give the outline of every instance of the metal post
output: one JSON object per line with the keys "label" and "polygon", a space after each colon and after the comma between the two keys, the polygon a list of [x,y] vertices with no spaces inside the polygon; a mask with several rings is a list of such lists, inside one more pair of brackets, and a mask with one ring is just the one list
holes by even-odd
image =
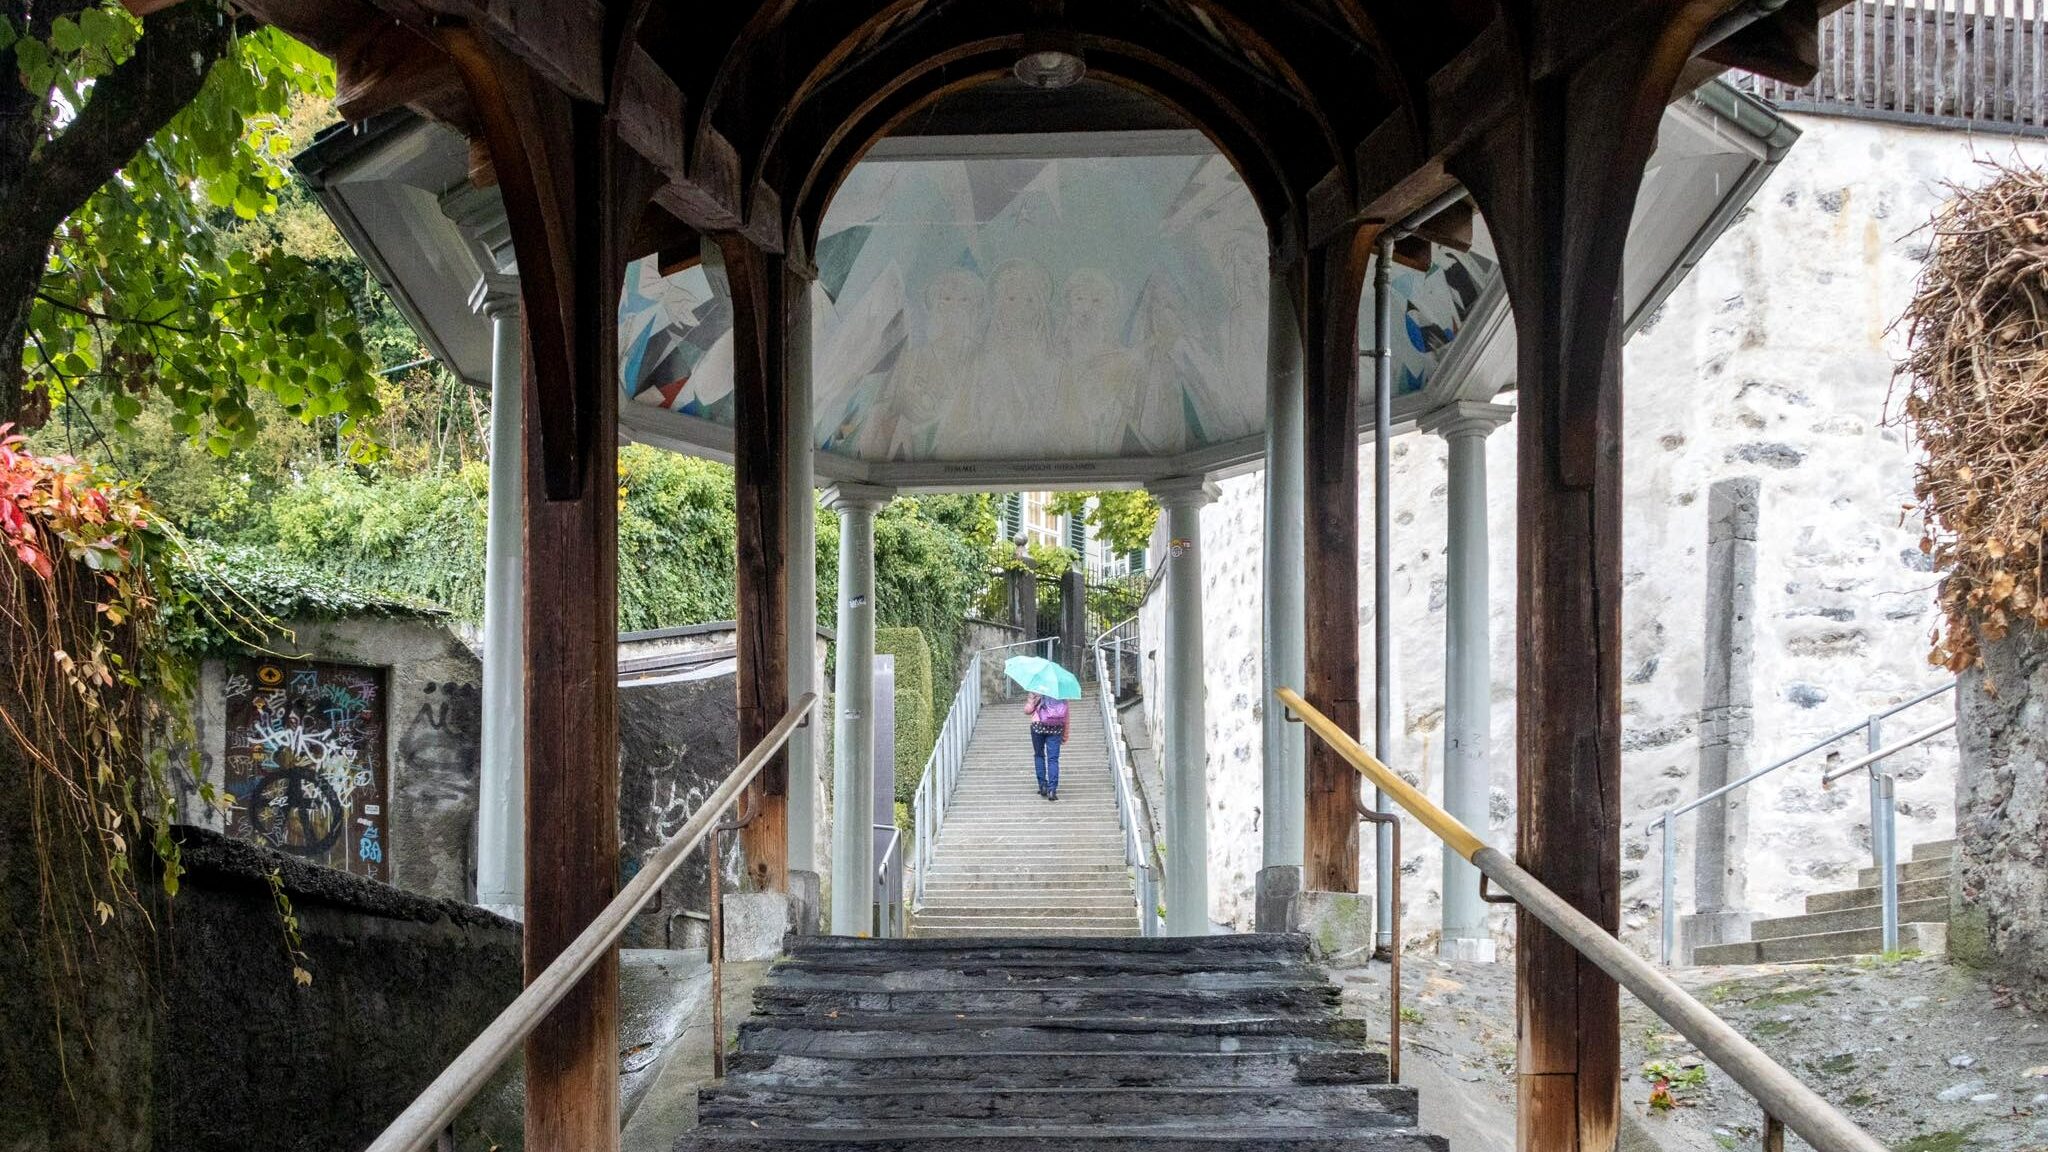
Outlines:
{"label": "metal post", "polygon": [[1884,830],[1884,858],[1879,866],[1882,915],[1882,948],[1888,954],[1899,950],[1899,910],[1898,873],[1895,833],[1895,805],[1894,778],[1887,772],[1880,772],[1874,764],[1872,770],[1873,778],[1879,782],[1881,823]]}
{"label": "metal post", "polygon": [[[789,472],[782,497],[787,555],[784,588],[787,604],[786,670],[788,699],[794,700],[817,690],[816,502],[813,454],[811,281],[792,271],[785,274],[786,351],[785,392],[788,415],[783,446]],[[814,722],[793,732],[787,749],[787,867],[791,872],[817,873],[818,727]]]}
{"label": "metal post", "polygon": [[[1881,760],[1870,763],[1867,770],[1871,806],[1870,833],[1874,863],[1877,870],[1880,893],[1882,951],[1893,952],[1898,950],[1898,888],[1896,850],[1894,842],[1894,782]],[[1873,714],[1866,722],[1867,751],[1874,753],[1882,748],[1882,720]]]}
{"label": "metal post", "polygon": [[1207,835],[1208,820],[1201,525],[1201,509],[1216,498],[1216,488],[1200,476],[1156,483],[1151,488],[1166,517],[1176,555],[1169,570],[1163,680],[1165,721],[1164,776],[1167,828],[1166,903],[1170,936],[1201,936],[1210,932]]}
{"label": "metal post", "polygon": [[1675,817],[1668,808],[1661,819],[1663,871],[1662,879],[1661,950],[1661,961],[1667,968],[1672,964],[1675,951],[1677,920],[1675,897],[1677,865],[1677,849],[1675,837]]}
{"label": "metal post", "polygon": [[[1381,238],[1375,260],[1374,295],[1375,333],[1374,466],[1375,567],[1374,632],[1374,754],[1384,761],[1391,756],[1391,548],[1391,490],[1390,463],[1393,317],[1390,284],[1393,242],[1391,231]],[[1378,946],[1392,948],[1392,872],[1396,865],[1388,825],[1376,822],[1375,910]],[[1391,804],[1384,790],[1375,790],[1375,811],[1390,814]]]}
{"label": "metal post", "polygon": [[832,901],[830,931],[836,935],[865,936],[872,931],[874,787],[874,524],[876,512],[889,500],[888,490],[843,484],[827,493],[827,504],[840,514],[839,598],[832,855]]}

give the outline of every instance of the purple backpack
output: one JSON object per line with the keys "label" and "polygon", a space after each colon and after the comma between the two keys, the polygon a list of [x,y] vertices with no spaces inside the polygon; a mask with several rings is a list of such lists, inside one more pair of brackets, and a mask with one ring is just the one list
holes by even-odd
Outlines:
{"label": "purple backpack", "polygon": [[1063,699],[1042,699],[1033,717],[1037,722],[1048,727],[1063,727],[1068,721],[1068,705]]}

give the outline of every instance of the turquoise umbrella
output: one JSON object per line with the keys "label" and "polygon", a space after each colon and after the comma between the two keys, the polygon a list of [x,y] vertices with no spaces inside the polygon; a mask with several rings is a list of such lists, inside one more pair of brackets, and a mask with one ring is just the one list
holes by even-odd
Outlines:
{"label": "turquoise umbrella", "polygon": [[1004,670],[1010,679],[1026,690],[1039,695],[1077,701],[1083,696],[1080,684],[1074,675],[1055,662],[1037,656],[1014,656],[1006,660]]}

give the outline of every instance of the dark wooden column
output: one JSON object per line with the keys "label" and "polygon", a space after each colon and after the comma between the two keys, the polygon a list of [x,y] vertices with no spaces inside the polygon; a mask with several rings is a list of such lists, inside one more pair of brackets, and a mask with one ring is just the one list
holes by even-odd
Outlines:
{"label": "dark wooden column", "polygon": [[[1659,13],[1613,35],[1597,56],[1552,79],[1523,85],[1515,110],[1451,166],[1477,200],[1501,257],[1518,336],[1517,854],[1520,864],[1610,933],[1620,926],[1620,617],[1622,581],[1620,326],[1623,249],[1640,181],[1668,95],[1697,33]],[[1517,925],[1519,1147],[1530,1152],[1611,1152],[1619,1138],[1620,1026],[1617,985],[1525,912]]]}
{"label": "dark wooden column", "polygon": [[[656,187],[652,172],[619,142],[600,108],[570,99],[469,27],[448,24],[437,31],[470,96],[506,208],[520,270],[525,357],[522,439],[528,478],[524,508],[526,809],[524,969],[529,982],[570,943],[615,896],[618,885],[616,662],[618,309],[626,236]],[[533,1152],[589,1152],[618,1146],[617,960],[612,950],[533,1032],[525,1044],[526,1148]]]}
{"label": "dark wooden column", "polygon": [[[1305,582],[1305,698],[1346,731],[1357,734],[1360,722],[1358,345],[1357,322],[1364,271],[1375,230],[1350,223],[1325,242],[1309,249],[1290,278],[1296,286],[1303,347]],[[1304,889],[1331,891],[1359,890],[1358,774],[1328,744],[1310,739],[1305,768]]]}
{"label": "dark wooden column", "polygon": [[[783,497],[790,475],[784,447],[789,416],[785,386],[785,293],[788,282],[781,257],[763,252],[744,236],[725,236],[718,241],[734,303],[735,471],[737,518],[737,676],[739,747],[742,754],[756,746],[788,709],[788,605],[784,593],[786,573],[786,508]],[[782,891],[788,889],[787,755],[773,760],[746,795],[745,810],[752,820],[740,834],[748,877],[755,890]]]}

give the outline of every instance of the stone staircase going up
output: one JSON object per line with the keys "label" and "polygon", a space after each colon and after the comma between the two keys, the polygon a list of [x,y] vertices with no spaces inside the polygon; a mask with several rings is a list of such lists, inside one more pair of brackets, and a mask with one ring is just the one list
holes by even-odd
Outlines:
{"label": "stone staircase going up", "polygon": [[1021,697],[1014,701],[992,699],[984,702],[938,841],[921,903],[910,916],[912,937],[1029,935],[1059,937],[1139,935],[1132,879],[1125,860],[1107,743],[1093,684],[1082,700],[1070,701],[1069,734],[1062,751],[1058,801],[1046,801],[1037,794],[1029,732]]}
{"label": "stone staircase going up", "polygon": [[1418,1129],[1416,1092],[1386,1083],[1386,1056],[1363,1039],[1362,1022],[1338,1017],[1339,992],[1309,961],[1304,937],[1238,935],[1191,938],[866,940],[840,937],[792,938],[788,956],[755,994],[755,1014],[741,1025],[726,1079],[700,1091],[697,1128],[677,1142],[676,1152],[1091,1152],[1173,1152],[1187,1147],[1226,1152],[1442,1152],[1449,1144]]}
{"label": "stone staircase going up", "polygon": [[[1843,959],[1882,952],[1881,901],[1877,867],[1860,869],[1857,888],[1809,894],[1804,915],[1754,921],[1750,941],[1699,947],[1692,961],[1700,965],[1778,963]],[[1949,887],[1955,844],[1954,839],[1916,844],[1909,861],[1898,864],[1899,949],[1930,954],[1945,953],[1950,910]]]}

